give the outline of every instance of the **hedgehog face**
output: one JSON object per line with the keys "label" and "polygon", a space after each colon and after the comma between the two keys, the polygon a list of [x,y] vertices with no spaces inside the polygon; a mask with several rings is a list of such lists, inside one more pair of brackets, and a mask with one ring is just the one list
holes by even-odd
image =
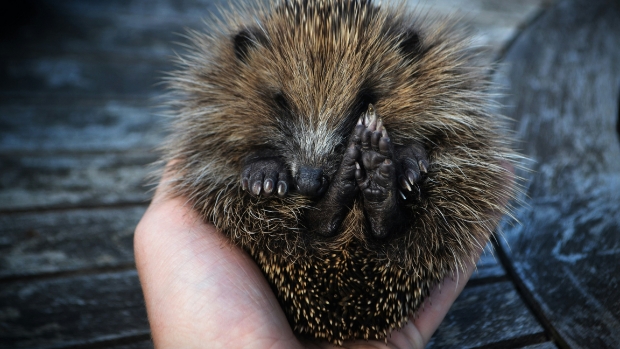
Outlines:
{"label": "hedgehog face", "polygon": [[[229,42],[239,74],[236,84],[223,86],[222,96],[234,96],[238,98],[233,105],[238,109],[229,111],[228,115],[244,115],[246,110],[260,111],[261,122],[242,125],[250,129],[241,132],[253,135],[246,139],[248,144],[263,146],[262,153],[284,159],[298,193],[315,198],[323,195],[339,169],[344,151],[351,137],[355,124],[372,103],[385,111],[406,87],[407,81],[403,77],[409,74],[411,55],[418,51],[419,36],[411,30],[400,30],[382,25],[383,17],[374,18],[377,9],[364,2],[356,4],[367,13],[367,17],[349,23],[333,19],[333,8],[323,8],[317,17],[303,22],[300,16],[290,16],[290,31],[282,34],[281,23],[275,24],[268,20],[259,26],[245,27],[234,34]],[[361,9],[352,7],[352,3],[336,3],[340,12],[353,16],[353,11]],[[284,3],[273,16],[281,16],[284,11],[301,11],[290,3]],[[390,126],[391,117],[385,112],[383,117],[386,127]]]}

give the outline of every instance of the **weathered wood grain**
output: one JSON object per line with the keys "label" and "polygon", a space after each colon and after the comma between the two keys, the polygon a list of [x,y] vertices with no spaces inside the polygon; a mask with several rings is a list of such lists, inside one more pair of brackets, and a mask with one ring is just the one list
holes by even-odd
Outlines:
{"label": "weathered wood grain", "polygon": [[163,88],[156,84],[161,82],[165,71],[170,71],[173,66],[169,63],[153,63],[138,59],[123,59],[110,55],[74,56],[60,53],[55,55],[30,57],[4,57],[0,59],[0,94],[14,95],[37,94],[84,95],[97,95],[104,99],[119,95],[130,95],[138,97],[151,96],[163,93]]}
{"label": "weathered wood grain", "polygon": [[171,42],[181,39],[178,34],[185,32],[184,27],[195,28],[204,26],[201,20],[214,10],[214,1],[181,1],[177,2],[132,0],[127,1],[53,1],[23,1],[14,3],[11,7],[14,26],[12,35],[0,41],[0,56],[22,55],[26,53],[39,55],[48,52],[69,52],[83,54],[91,54],[112,53],[117,56],[135,58],[145,60],[166,60],[172,52]]}
{"label": "weathered wood grain", "polygon": [[554,0],[524,0],[516,1],[494,0],[481,1],[477,0],[464,0],[460,1],[448,0],[437,0],[433,1],[419,0],[411,0],[406,3],[421,13],[431,13],[435,15],[453,17],[459,19],[471,29],[476,36],[475,43],[489,47],[488,59],[491,60],[502,51],[505,46],[516,34],[519,30]]}
{"label": "weathered wood grain", "polygon": [[114,338],[148,335],[149,329],[141,290],[136,271],[89,275],[29,282],[4,283],[0,289],[0,348],[58,348]]}
{"label": "weathered wood grain", "polygon": [[496,279],[502,278],[506,276],[505,270],[500,263],[498,258],[496,257],[494,248],[492,244],[488,243],[485,247],[484,251],[476,265],[476,269],[469,280],[474,280],[478,281],[491,278]]}
{"label": "weathered wood grain", "polygon": [[6,156],[0,155],[0,211],[19,210],[37,208],[93,206],[132,203],[145,203],[150,197],[145,186],[145,178],[149,172],[147,165],[153,162],[156,158],[154,154],[144,153],[104,153],[102,154],[85,154],[69,155],[57,154],[52,156],[40,155]]}
{"label": "weathered wood grain", "polygon": [[518,342],[522,337],[533,338],[544,338],[544,330],[528,310],[510,281],[502,282],[465,288],[448,313],[430,342],[428,348],[473,348],[499,342],[508,343],[512,341]]}
{"label": "weathered wood grain", "polygon": [[101,209],[87,209],[24,213],[0,215],[0,280],[15,277],[108,267],[115,267],[133,265],[134,261],[133,250],[133,232],[145,210],[144,206]]}
{"label": "weathered wood grain", "polygon": [[544,343],[536,344],[523,347],[521,348],[524,349],[557,349],[558,347],[552,342],[546,342]]}
{"label": "weathered wood grain", "polygon": [[32,98],[28,100],[8,101],[0,104],[0,154],[9,155],[19,152],[45,152],[95,152],[146,151],[152,150],[160,145],[164,136],[164,125],[159,114],[160,110],[153,107],[154,102],[149,99],[128,100],[122,99],[97,100],[51,99],[44,100]]}
{"label": "weathered wood grain", "polygon": [[524,153],[533,159],[530,172],[521,174],[528,179],[526,203],[517,213],[517,218],[524,224],[504,229],[507,245],[505,251],[526,292],[538,306],[538,310],[567,345],[573,348],[617,348],[620,342],[620,147],[618,131],[620,80],[620,5],[616,2],[597,0],[562,1],[522,34],[508,52],[506,58],[507,65],[500,80],[508,89],[504,104],[513,107],[506,110],[506,114],[517,120],[516,130],[521,139]]}
{"label": "weathered wood grain", "polygon": [[[135,343],[118,345],[106,346],[106,348],[111,349],[153,349],[154,347],[153,342],[149,340],[144,340],[146,341],[140,341]],[[550,348],[532,348],[535,349],[552,349]]]}

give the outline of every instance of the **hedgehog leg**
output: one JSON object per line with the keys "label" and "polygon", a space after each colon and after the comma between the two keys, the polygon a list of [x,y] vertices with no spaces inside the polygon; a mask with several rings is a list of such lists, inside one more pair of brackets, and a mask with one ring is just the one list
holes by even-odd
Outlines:
{"label": "hedgehog leg", "polygon": [[376,114],[374,109],[371,105],[368,110],[355,128],[353,139],[359,140],[361,147],[361,156],[362,168],[356,172],[356,180],[364,198],[364,208],[370,228],[371,235],[376,238],[386,238],[395,227],[400,224],[401,212],[398,203],[399,188],[397,183],[396,166],[394,162],[394,148],[386,130],[383,126],[382,120]]}
{"label": "hedgehog leg", "polygon": [[241,178],[241,184],[243,189],[248,191],[255,196],[270,196],[274,193],[281,197],[285,196],[288,192],[289,185],[288,174],[286,167],[282,159],[272,156],[261,157],[254,157],[247,161],[242,171]]}
{"label": "hedgehog leg", "polygon": [[305,215],[308,223],[308,228],[312,233],[327,237],[333,236],[337,234],[343,221],[353,204],[358,192],[355,176],[357,169],[356,165],[361,153],[359,147],[352,141],[345,152],[338,171],[332,179],[325,195],[315,204],[313,208],[308,210]]}
{"label": "hedgehog leg", "polygon": [[420,194],[419,186],[426,178],[428,173],[429,165],[427,154],[423,146],[419,144],[413,144],[406,146],[395,146],[395,159],[397,163],[397,172],[398,182],[402,190],[406,194],[405,198],[409,197],[414,192],[419,198]]}

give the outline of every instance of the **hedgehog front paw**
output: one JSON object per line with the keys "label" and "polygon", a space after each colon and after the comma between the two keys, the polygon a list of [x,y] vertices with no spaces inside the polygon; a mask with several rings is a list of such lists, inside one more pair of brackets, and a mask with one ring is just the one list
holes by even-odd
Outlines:
{"label": "hedgehog front paw", "polygon": [[407,198],[411,193],[415,193],[419,197],[421,193],[419,185],[425,180],[428,174],[429,166],[426,150],[419,144],[412,144],[407,146],[401,146],[395,147],[395,157],[397,164],[397,170],[398,182],[403,192],[407,194],[406,197],[403,193],[403,198]]}
{"label": "hedgehog front paw", "polygon": [[360,119],[354,131],[354,139],[361,147],[361,163],[355,174],[357,183],[362,192],[366,214],[371,227],[371,234],[376,238],[383,238],[388,235],[394,223],[394,219],[398,214],[397,197],[398,191],[396,179],[396,167],[393,160],[394,154],[394,148],[386,130],[383,126],[382,119],[378,117],[372,105],[370,105],[368,111]]}
{"label": "hedgehog front paw", "polygon": [[340,229],[342,223],[354,202],[358,192],[358,188],[355,177],[357,160],[360,155],[360,151],[356,144],[352,142],[345,152],[338,171],[331,181],[326,193],[316,204],[314,210],[309,210],[306,214],[309,224],[310,231],[317,235],[325,237],[330,237],[335,236]]}
{"label": "hedgehog front paw", "polygon": [[246,190],[255,196],[270,196],[275,192],[278,196],[283,197],[288,193],[289,184],[288,173],[283,161],[277,157],[265,157],[256,159],[247,162],[242,171],[241,180],[242,189]]}

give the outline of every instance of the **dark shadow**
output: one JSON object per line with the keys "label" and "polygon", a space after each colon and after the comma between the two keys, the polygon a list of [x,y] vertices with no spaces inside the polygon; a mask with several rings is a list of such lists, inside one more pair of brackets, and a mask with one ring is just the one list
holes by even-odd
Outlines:
{"label": "dark shadow", "polygon": [[15,36],[15,35],[21,28],[30,24],[43,14],[44,9],[42,5],[39,1],[33,0],[27,0],[23,1],[5,1],[0,3],[0,41],[4,41]]}
{"label": "dark shadow", "polygon": [[40,0],[26,0],[22,1],[0,1],[0,50],[12,55],[18,51],[30,46],[34,43],[41,42],[58,42],[65,37],[83,37],[83,28],[79,28],[73,21],[71,17],[64,13],[63,6],[67,5],[59,2]]}

